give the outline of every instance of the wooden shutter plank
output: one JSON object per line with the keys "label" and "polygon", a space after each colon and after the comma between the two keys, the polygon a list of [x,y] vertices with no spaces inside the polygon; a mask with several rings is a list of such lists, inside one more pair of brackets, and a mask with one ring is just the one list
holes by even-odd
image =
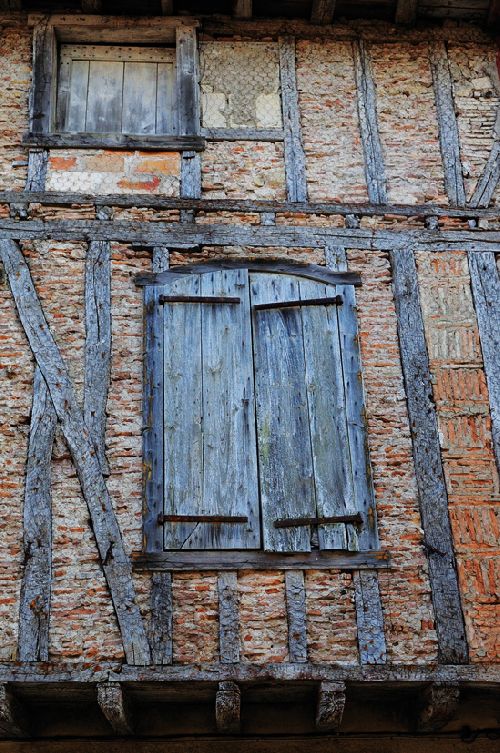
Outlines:
{"label": "wooden shutter plank", "polygon": [[[275,519],[314,516],[316,509],[305,381],[305,370],[302,325],[299,308],[259,310],[253,312],[256,404],[260,485],[265,549],[272,551],[310,551],[310,527],[275,529]],[[262,274],[251,276],[251,302],[255,304],[297,299],[299,295],[298,281],[291,277],[277,277]]]}
{"label": "wooden shutter plank", "polygon": [[[318,516],[323,517],[346,514],[355,512],[354,496],[348,444],[342,369],[336,306],[305,306],[301,308],[303,330],[309,418]],[[318,526],[319,544],[321,549],[333,549],[356,548],[356,541],[351,537],[347,537],[345,524]],[[314,299],[333,295],[330,287],[306,280],[300,280],[300,300]]]}
{"label": "wooden shutter plank", "polygon": [[177,117],[175,105],[175,69],[174,65],[166,63],[158,64],[157,83],[156,134],[174,134],[176,131],[176,125]]}
{"label": "wooden shutter plank", "polygon": [[124,65],[123,86],[122,132],[129,134],[154,134],[156,130],[157,69],[157,65],[153,63],[126,62]]}
{"label": "wooden shutter plank", "polygon": [[81,132],[85,131],[86,125],[87,100],[89,76],[89,61],[74,60],[71,64],[69,102],[64,130],[75,132]]}
{"label": "wooden shutter plank", "polygon": [[122,126],[122,95],[124,63],[112,61],[107,62],[97,61],[90,61],[87,102],[86,131],[97,133],[108,132],[121,132]]}
{"label": "wooden shutter plank", "polygon": [[241,269],[208,273],[201,276],[201,292],[203,296],[238,297],[242,300],[238,305],[216,304],[212,305],[202,304],[203,396],[203,453],[204,467],[203,490],[203,513],[236,516],[248,516],[248,523],[200,524],[189,544],[194,548],[206,549],[243,548],[259,548],[260,542],[254,404],[250,308],[247,270]]}
{"label": "wooden shutter plank", "polygon": [[[201,308],[199,304],[172,304],[164,304],[164,508],[165,514],[191,514],[202,511],[203,496],[202,389]],[[182,549],[195,527],[195,523],[164,523],[164,544],[166,549]],[[169,294],[196,295],[200,293],[200,274],[178,280],[163,290]]]}

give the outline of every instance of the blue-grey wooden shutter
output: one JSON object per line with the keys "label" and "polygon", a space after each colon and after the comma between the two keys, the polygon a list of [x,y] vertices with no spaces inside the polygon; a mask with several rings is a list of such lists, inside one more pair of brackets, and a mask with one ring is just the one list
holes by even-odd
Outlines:
{"label": "blue-grey wooden shutter", "polygon": [[244,549],[260,547],[260,533],[254,405],[254,388],[248,272],[242,268],[186,276],[162,287],[164,328],[164,549]]}
{"label": "blue-grey wooden shutter", "polygon": [[[295,519],[318,519],[356,514],[346,416],[346,401],[340,347],[337,306],[331,302],[300,305],[301,300],[335,298],[335,287],[292,276],[260,274],[251,274],[250,286],[253,311],[253,332],[259,477],[263,526],[264,548],[271,551],[309,551],[312,545],[324,549],[358,549],[355,525],[343,523],[276,527],[275,523]],[[296,306],[280,307],[279,303],[298,302]],[[271,308],[258,308],[267,304],[276,304]]]}

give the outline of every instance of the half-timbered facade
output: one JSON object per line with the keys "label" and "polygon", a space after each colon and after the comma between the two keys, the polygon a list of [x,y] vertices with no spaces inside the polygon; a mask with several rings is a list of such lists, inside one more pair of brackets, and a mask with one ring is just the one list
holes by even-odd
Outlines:
{"label": "half-timbered facade", "polygon": [[497,0],[364,2],[173,2],[0,0],[0,458],[0,752],[239,751],[246,753],[493,751],[498,744],[500,420],[500,128],[499,5]]}

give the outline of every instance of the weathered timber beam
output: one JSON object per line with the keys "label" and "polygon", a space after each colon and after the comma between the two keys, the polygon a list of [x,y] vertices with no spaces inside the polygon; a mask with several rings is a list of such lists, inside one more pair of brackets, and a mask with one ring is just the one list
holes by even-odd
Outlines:
{"label": "weathered timber beam", "polygon": [[241,713],[241,695],[240,690],[237,684],[231,681],[223,681],[219,683],[215,701],[215,708],[216,724],[218,732],[225,734],[236,734],[240,731],[241,723],[240,715]]}
{"label": "weathered timber beam", "polygon": [[409,26],[414,25],[417,16],[418,0],[397,0],[396,8],[395,23]]}
{"label": "weathered timber beam", "polygon": [[460,692],[458,683],[433,683],[421,692],[419,699],[419,704],[418,713],[416,721],[416,727],[419,732],[436,732],[446,725],[453,717],[457,710],[460,698]]}
{"label": "weathered timber beam", "polygon": [[52,539],[51,498],[51,468],[52,450],[57,423],[57,419],[47,386],[38,365],[34,373],[33,394],[26,472],[23,519],[24,523],[23,543],[24,555],[24,569],[21,583],[18,648],[20,661],[47,661],[49,656],[49,626],[52,560],[51,553]]}
{"label": "weathered timber beam", "polygon": [[[21,584],[19,614],[18,653],[21,661],[47,661],[49,654],[49,636],[52,562],[51,475],[52,450],[57,424],[57,417],[45,382],[39,368],[35,366],[31,415],[24,495],[23,526],[24,567]],[[47,152],[31,151],[28,158],[28,170],[26,190],[44,190],[48,156]]]}
{"label": "weathered timber beam", "polygon": [[54,83],[57,65],[57,58],[56,39],[54,29],[49,20],[49,16],[41,16],[33,32],[33,61],[32,82],[29,101],[29,125],[31,133],[36,137],[49,132],[51,128],[54,103]]}
{"label": "weathered timber beam", "polygon": [[48,326],[26,262],[18,245],[10,240],[0,240],[0,254],[20,319],[36,361],[45,381],[80,480],[83,496],[87,504],[104,574],[106,578],[120,629],[127,661],[132,664],[148,664],[151,657],[141,616],[136,603],[130,561],[125,551],[112,503],[88,429],[85,425],[63,358]]}
{"label": "weathered timber beam", "polygon": [[500,25],[500,0],[490,0],[488,12],[488,25],[496,27]]}
{"label": "weathered timber beam", "polygon": [[336,0],[313,0],[310,19],[312,24],[317,24],[322,25],[331,24],[333,21],[335,10]]}
{"label": "weathered timber beam", "polygon": [[288,570],[285,574],[285,591],[288,634],[288,640],[289,660],[293,662],[307,662],[307,628],[306,605],[306,594],[304,574],[303,570]]}
{"label": "weathered timber beam", "polygon": [[149,629],[149,637],[153,664],[172,664],[173,658],[173,609],[172,586],[172,572],[154,572],[152,576],[151,593],[151,619]]}
{"label": "weathered timber beam", "polygon": [[[195,211],[213,212],[226,211],[230,212],[302,214],[321,214],[359,217],[366,216],[394,216],[427,218],[434,217],[473,219],[481,218],[498,220],[500,216],[500,208],[461,208],[441,206],[433,204],[416,205],[388,204],[344,204],[309,202],[279,202],[264,200],[203,199],[169,197],[164,195],[113,194],[105,195],[37,190],[29,192],[0,191],[0,203],[13,204],[40,204],[44,206],[67,206],[80,205],[166,209],[183,209]],[[37,152],[45,157],[47,152]]]}
{"label": "weathered timber beam", "polygon": [[307,188],[306,163],[300,124],[296,75],[296,52],[295,37],[287,36],[279,38],[280,77],[282,100],[282,111],[284,134],[285,179],[286,179],[287,199],[292,202],[307,201]]}
{"label": "weathered timber beam", "polygon": [[456,206],[465,206],[466,200],[460,152],[460,143],[458,125],[455,110],[452,80],[449,65],[448,52],[444,42],[436,41],[430,43],[429,48],[430,63],[433,79],[435,99],[438,120],[439,136],[444,173],[445,186],[450,204]]}
{"label": "weathered timber beam", "polygon": [[346,700],[346,688],[345,683],[321,682],[318,688],[317,704],[316,711],[316,728],[320,731],[328,731],[336,733],[339,731],[342,721]]}
{"label": "weathered timber beam", "polygon": [[488,390],[491,416],[493,446],[497,467],[500,474],[500,280],[495,253],[493,251],[479,254],[468,254],[468,258],[472,289],[481,345]]}
{"label": "weathered timber beam", "polygon": [[468,662],[468,651],[448,509],[448,497],[442,463],[436,411],[433,399],[428,355],[418,289],[417,272],[413,249],[409,247],[390,252],[400,348],[412,438],[414,462],[425,547],[428,559],[430,581],[438,642],[438,660],[444,664],[459,664]]}
{"label": "weathered timber beam", "polygon": [[239,19],[250,19],[253,14],[253,0],[233,0],[233,14],[234,18]]}
{"label": "weathered timber beam", "polygon": [[130,708],[124,693],[122,686],[119,682],[105,682],[97,684],[97,701],[101,711],[113,730],[115,734],[122,736],[132,735],[133,729]]}
{"label": "weathered timber beam", "polygon": [[173,571],[262,570],[318,570],[333,569],[352,570],[389,568],[391,563],[388,551],[343,552],[345,551],[318,551],[299,554],[279,554],[264,552],[224,552],[223,556],[218,552],[191,552],[187,551],[167,552],[154,552],[142,555],[136,555],[133,560],[133,566],[136,571],[168,572]]}
{"label": "weathered timber beam", "polygon": [[77,681],[85,684],[109,681],[128,683],[189,683],[193,682],[212,683],[231,681],[238,683],[255,683],[278,682],[291,683],[308,681],[318,683],[323,681],[356,683],[371,685],[375,688],[381,683],[393,687],[417,687],[423,684],[436,682],[473,684],[479,687],[494,689],[500,685],[500,664],[441,665],[435,664],[405,666],[396,664],[374,665],[361,665],[357,663],[346,665],[282,662],[267,664],[241,662],[234,664],[215,662],[207,663],[139,666],[113,662],[100,662],[93,665],[66,663],[33,663],[12,661],[0,663],[0,682],[22,683],[31,682],[47,687],[57,684],[70,684]]}
{"label": "weathered timber beam", "polygon": [[369,200],[375,203],[382,204],[387,203],[387,192],[384,159],[378,129],[376,90],[371,60],[366,44],[362,39],[352,44],[355,70],[357,103],[359,122],[364,153],[365,171]]}
{"label": "weathered timber beam", "polygon": [[190,135],[185,131],[192,126],[188,125],[183,128],[185,133],[173,136],[165,135],[132,136],[127,134],[89,133],[70,133],[30,132],[23,135],[22,142],[24,146],[29,146],[51,148],[80,149],[84,148],[95,149],[124,149],[150,151],[162,150],[177,151],[181,149],[197,151],[202,151],[205,147],[205,141],[200,135]]}
{"label": "weathered timber beam", "polygon": [[373,248],[382,250],[403,248],[411,244],[415,249],[436,252],[455,248],[477,252],[497,249],[500,239],[500,231],[478,230],[405,230],[399,231],[356,228],[317,228],[298,226],[229,225],[225,224],[169,223],[130,222],[126,221],[104,222],[93,220],[18,221],[9,219],[0,219],[0,238],[18,240],[48,239],[65,241],[100,240],[130,243],[139,247],[160,245],[188,250],[191,255],[194,246],[238,245],[251,247],[268,245],[289,247],[322,248],[330,241],[342,246],[363,249]]}
{"label": "weathered timber beam", "polygon": [[353,573],[353,577],[355,593],[355,599],[358,649],[361,664],[384,664],[387,660],[387,652],[382,608],[377,573],[368,570]]}
{"label": "weathered timber beam", "polygon": [[0,683],[0,738],[21,738],[29,736],[29,727],[23,707],[13,694],[7,683]]}
{"label": "weathered timber beam", "polygon": [[240,659],[239,616],[239,601],[237,577],[237,571],[225,571],[218,574],[219,622],[219,647],[220,661],[223,663],[238,663]]}
{"label": "weathered timber beam", "polygon": [[89,243],[85,263],[85,324],[86,328],[84,386],[84,421],[90,432],[103,473],[109,476],[109,469],[105,449],[106,409],[110,382],[111,362],[111,260],[110,243],[106,241],[97,241]]}

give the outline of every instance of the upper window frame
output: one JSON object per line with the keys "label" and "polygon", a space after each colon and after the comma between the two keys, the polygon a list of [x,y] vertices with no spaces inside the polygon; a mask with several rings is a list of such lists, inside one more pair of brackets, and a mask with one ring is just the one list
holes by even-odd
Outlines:
{"label": "upper window frame", "polygon": [[[29,16],[28,22],[33,28],[33,71],[29,112],[29,132],[23,136],[23,145],[35,147],[136,149],[153,150],[159,149],[199,151],[205,148],[205,142],[200,133],[200,115],[197,28],[200,22],[187,18],[168,17],[125,19],[103,16],[81,16],[61,15],[43,16],[37,14]],[[176,71],[177,133],[165,135],[130,135],[118,133],[69,133],[56,130],[58,50],[60,44],[94,44],[99,43],[113,45],[175,45]]]}
{"label": "upper window frame", "polygon": [[[272,562],[291,563],[300,560],[304,567],[335,567],[335,562],[364,561],[384,567],[387,561],[384,553],[379,551],[374,495],[369,464],[366,428],[362,419],[355,422],[355,443],[364,460],[363,466],[358,473],[367,491],[357,501],[364,522],[360,536],[360,551],[328,550],[305,552],[270,552],[250,549],[239,551],[225,549],[211,550],[163,550],[163,527],[158,525],[158,517],[163,511],[163,450],[158,450],[158,443],[163,437],[163,415],[161,406],[154,403],[162,393],[163,365],[163,336],[158,308],[159,287],[182,276],[242,267],[250,272],[264,272],[279,275],[292,275],[325,283],[345,286],[346,296],[345,311],[349,312],[351,335],[354,343],[357,339],[354,287],[360,284],[359,276],[350,272],[335,272],[323,267],[309,264],[256,262],[229,262],[223,261],[176,268],[161,273],[138,276],[135,281],[145,288],[144,430],[144,530],[143,558],[153,557],[156,563],[168,561],[170,569],[183,569],[196,562],[210,564],[216,567],[226,567],[233,561],[247,567],[272,566]],[[358,376],[353,382],[354,392],[350,399],[351,404],[363,420],[363,400],[361,382]],[[349,359],[354,354],[349,351]]]}

